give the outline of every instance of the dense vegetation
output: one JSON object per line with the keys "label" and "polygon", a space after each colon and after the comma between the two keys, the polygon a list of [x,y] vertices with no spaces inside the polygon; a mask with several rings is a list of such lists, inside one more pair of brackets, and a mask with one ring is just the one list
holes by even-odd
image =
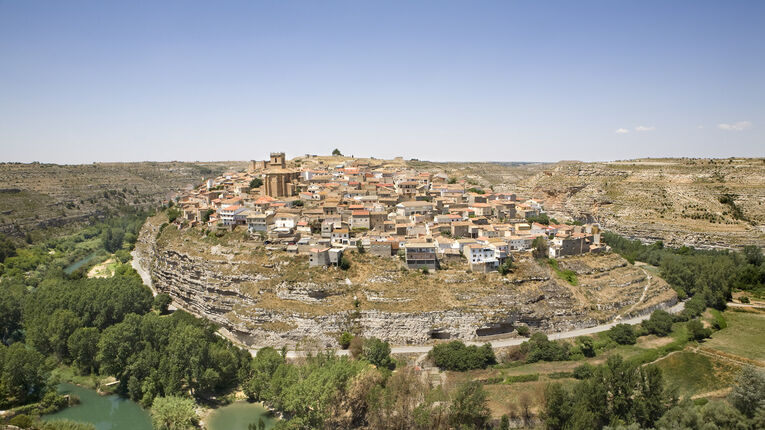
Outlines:
{"label": "dense vegetation", "polygon": [[718,309],[724,309],[734,290],[743,290],[760,297],[765,296],[765,259],[757,246],[748,246],[739,251],[699,250],[687,247],[675,248],[665,247],[660,241],[650,245],[644,245],[639,241],[626,239],[612,233],[607,232],[602,235],[605,242],[630,262],[641,261],[660,267],[660,274],[677,292],[681,298],[694,297],[694,301],[686,305],[692,312],[701,311],[708,306]]}
{"label": "dense vegetation", "polygon": [[[254,358],[217,335],[215,325],[180,311],[167,315],[169,296],[161,294],[154,298],[128,264],[117,264],[113,278],[85,279],[83,275],[88,265],[67,275],[64,269],[73,262],[98,251],[127,255],[135,242],[142,215],[133,214],[121,219],[103,221],[70,237],[29,245],[0,240],[3,260],[0,282],[0,409],[14,409],[16,422],[45,428],[31,417],[65,406],[53,390],[56,380],[49,375],[55,367],[69,366],[80,375],[91,375],[96,380],[109,375],[120,381],[115,390],[150,408],[156,427],[185,428],[196,424],[196,403],[224,397],[241,388],[251,400],[258,400],[285,415],[276,426],[281,429],[338,428],[407,429],[487,428],[491,426],[487,393],[477,381],[446,387],[432,388],[413,367],[402,366],[390,357],[390,345],[377,339],[364,339],[347,334],[342,340],[352,356],[340,357],[324,352],[295,361],[286,361],[286,352],[263,347]],[[581,381],[572,386],[552,384],[547,389],[544,422],[548,428],[599,428],[603,425],[668,428],[699,427],[687,423],[715,422],[719,428],[756,427],[765,419],[760,403],[765,399],[765,383],[760,373],[747,370],[730,396],[730,403],[713,402],[703,406],[677,401],[672,391],[665,389],[661,373],[656,367],[639,365],[651,361],[650,357],[626,360],[612,355],[605,366],[580,365],[567,375]],[[682,342],[703,340],[712,332],[692,316],[702,313],[715,293],[741,287],[740,280],[758,279],[741,274],[762,271],[762,255],[749,249],[742,253],[679,252],[640,245],[641,258],[656,254],[662,271],[673,266],[666,259],[698,264],[703,260],[721,270],[718,284],[691,285],[687,314],[679,317],[657,310],[640,327],[618,325],[599,338],[579,337],[574,342],[549,340],[543,333],[536,333],[514,350],[510,364],[571,360],[592,357],[608,345],[634,344],[637,337],[649,333],[664,337],[673,333],[673,325],[684,327]],[[458,341],[436,345],[429,358],[442,369],[461,371],[491,367],[498,362],[490,346],[468,346]],[[509,376],[504,383],[539,380],[537,374]],[[716,330],[725,326],[724,317],[712,324]],[[90,428],[69,423],[60,428]],[[728,272],[730,263],[744,265]],[[635,244],[627,240],[623,252]],[[675,280],[675,289],[687,287]],[[718,278],[707,272],[706,281]],[[725,416],[731,426],[722,425]]]}
{"label": "dense vegetation", "polygon": [[496,363],[496,358],[490,344],[485,344],[480,347],[474,345],[466,346],[463,342],[455,340],[447,343],[435,345],[429,354],[435,365],[445,370],[462,371],[474,369],[483,369],[488,366]]}
{"label": "dense vegetation", "polygon": [[545,394],[545,408],[543,417],[546,428],[551,430],[566,429],[592,429],[605,427],[638,430],[646,428],[675,429],[735,429],[762,428],[765,423],[765,375],[752,368],[745,368],[729,396],[729,403],[720,401],[694,403],[689,400],[679,402],[674,392],[666,387],[660,370],[654,366],[639,366],[623,361],[619,355],[610,357],[605,365],[589,369],[586,378],[568,390],[560,382],[548,385]]}

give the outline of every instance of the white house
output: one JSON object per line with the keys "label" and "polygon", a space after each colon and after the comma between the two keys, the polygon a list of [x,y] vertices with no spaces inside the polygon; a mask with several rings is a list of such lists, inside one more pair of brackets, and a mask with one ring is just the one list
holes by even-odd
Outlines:
{"label": "white house", "polygon": [[298,220],[298,216],[294,214],[288,213],[278,213],[274,215],[273,222],[276,228],[284,228],[291,229],[295,228]]}
{"label": "white house", "polygon": [[246,216],[245,212],[246,208],[236,205],[231,205],[233,206],[228,206],[219,210],[219,217],[223,224],[227,226],[246,223]]}

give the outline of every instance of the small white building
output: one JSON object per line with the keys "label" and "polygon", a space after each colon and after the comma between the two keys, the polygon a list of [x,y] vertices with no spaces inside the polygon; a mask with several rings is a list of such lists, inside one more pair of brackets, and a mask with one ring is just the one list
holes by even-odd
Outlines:
{"label": "small white building", "polygon": [[298,216],[294,214],[290,213],[278,213],[274,215],[273,222],[276,228],[287,229],[292,229],[296,227],[298,220]]}

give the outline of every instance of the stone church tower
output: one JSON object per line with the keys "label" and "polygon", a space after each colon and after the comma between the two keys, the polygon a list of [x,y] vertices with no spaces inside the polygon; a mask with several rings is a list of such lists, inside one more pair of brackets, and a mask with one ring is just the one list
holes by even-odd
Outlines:
{"label": "stone church tower", "polygon": [[285,153],[271,153],[269,161],[265,173],[264,190],[265,194],[274,198],[291,196],[295,195],[296,187],[293,182],[299,178],[299,172],[292,170],[286,169],[286,160]]}

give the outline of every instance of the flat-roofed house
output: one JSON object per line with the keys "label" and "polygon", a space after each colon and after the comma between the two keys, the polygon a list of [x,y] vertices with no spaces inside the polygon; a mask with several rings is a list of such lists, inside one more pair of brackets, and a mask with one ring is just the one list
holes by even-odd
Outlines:
{"label": "flat-roofed house", "polygon": [[489,245],[473,244],[465,247],[464,252],[472,271],[488,272],[496,270],[499,265],[499,262],[495,256],[495,251],[493,247]]}
{"label": "flat-roofed house", "polygon": [[351,229],[370,229],[370,212],[366,210],[355,210],[351,213],[350,222]]}
{"label": "flat-roofed house", "polygon": [[327,266],[330,264],[329,253],[330,248],[312,248],[309,252],[309,267]]}
{"label": "flat-roofed house", "polygon": [[436,246],[432,243],[412,242],[405,245],[405,260],[408,268],[413,269],[417,269],[426,268],[430,270],[436,270],[438,266],[438,261],[436,251]]}
{"label": "flat-roofed house", "polygon": [[414,214],[419,214],[423,215],[432,213],[433,209],[433,203],[426,201],[406,201],[400,203],[396,205],[397,215],[405,217],[409,217]]}
{"label": "flat-roofed house", "polygon": [[246,217],[244,213],[247,208],[237,205],[229,206],[219,209],[218,213],[221,221],[225,226],[240,225],[246,224]]}
{"label": "flat-roofed house", "polygon": [[263,232],[267,232],[268,228],[272,221],[272,216],[267,214],[261,213],[257,213],[253,211],[248,211],[246,215],[246,220],[249,233]]}
{"label": "flat-roofed house", "polygon": [[331,243],[336,244],[348,245],[350,237],[348,228],[339,228],[341,229],[336,229],[332,231],[330,236],[331,240]]}

